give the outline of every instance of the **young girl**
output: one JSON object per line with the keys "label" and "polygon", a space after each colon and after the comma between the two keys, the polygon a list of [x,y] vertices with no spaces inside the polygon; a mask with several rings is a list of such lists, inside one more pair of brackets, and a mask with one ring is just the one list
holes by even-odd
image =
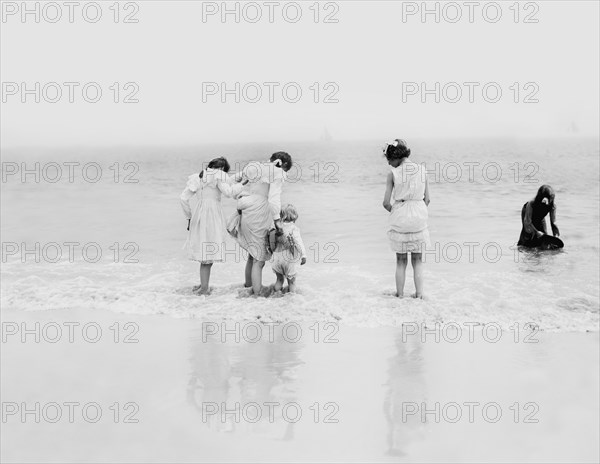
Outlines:
{"label": "young girl", "polygon": [[227,225],[227,229],[243,249],[248,252],[248,258],[245,269],[245,286],[251,288],[254,295],[266,295],[267,290],[262,285],[262,272],[266,261],[271,258],[271,253],[267,247],[267,237],[270,229],[274,226],[279,232],[281,228],[280,212],[281,206],[281,195],[286,172],[293,166],[292,156],[285,152],[277,152],[271,155],[269,162],[264,163],[256,162],[250,163],[243,169],[240,178],[249,182],[244,194],[238,200],[237,205],[238,213],[233,216]]}
{"label": "young girl", "polygon": [[[193,289],[201,294],[208,294],[211,269],[214,262],[223,262],[226,237],[225,219],[221,204],[221,194],[231,197],[241,192],[243,184],[234,182],[227,174],[231,167],[225,158],[221,157],[211,160],[207,169],[190,176],[185,189],[180,196],[181,204],[184,214],[188,221],[187,227],[189,232],[186,247],[190,259],[200,262],[200,286]],[[190,205],[190,200],[194,195],[198,195],[199,199],[193,214]]]}
{"label": "young girl", "polygon": [[558,237],[560,233],[556,223],[556,218],[555,193],[551,186],[547,185],[542,185],[539,189],[535,198],[524,205],[521,212],[522,229],[518,243],[518,245],[532,248],[542,245],[541,237],[547,234],[545,218],[549,213],[551,227],[553,236]]}
{"label": "young girl", "polygon": [[301,266],[306,263],[306,251],[301,237],[299,228],[294,224],[298,217],[298,213],[293,205],[288,204],[281,210],[280,215],[282,223],[280,232],[273,231],[269,236],[270,244],[273,254],[272,268],[276,276],[277,280],[274,287],[275,292],[283,289],[284,279],[288,280],[288,291],[292,293],[296,290],[296,265],[299,261]]}
{"label": "young girl", "polygon": [[407,259],[407,254],[411,252],[411,260],[414,272],[414,279],[416,290],[415,298],[423,298],[422,253],[424,248],[430,246],[430,241],[427,223],[428,219],[428,212],[427,207],[430,203],[426,172],[424,166],[413,163],[408,160],[411,151],[403,140],[398,139],[384,147],[384,154],[389,164],[392,168],[387,177],[387,185],[383,205],[386,210],[390,212],[388,236],[392,250],[396,252],[397,261],[396,276],[397,297],[403,297]]}

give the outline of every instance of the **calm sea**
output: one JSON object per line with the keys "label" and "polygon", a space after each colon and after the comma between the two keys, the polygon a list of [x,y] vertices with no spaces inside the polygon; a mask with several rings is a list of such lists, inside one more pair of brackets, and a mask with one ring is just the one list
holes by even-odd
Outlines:
{"label": "calm sea", "polygon": [[[497,323],[532,322],[549,331],[598,331],[599,317],[599,140],[573,137],[557,139],[515,139],[409,140],[413,161],[426,164],[429,174],[431,201],[429,210],[432,247],[426,258],[426,301],[393,298],[395,259],[386,238],[387,212],[381,207],[388,168],[378,141],[203,146],[182,148],[158,147],[43,150],[4,150],[1,212],[3,252],[1,304],[5,309],[46,310],[70,308],[215,319],[261,319],[267,321],[337,320],[356,326],[398,325],[404,321]],[[299,294],[268,298],[249,298],[243,289],[244,255],[232,244],[227,263],[214,265],[211,297],[195,297],[191,290],[198,282],[198,264],[187,259],[183,249],[187,226],[178,201],[187,177],[215,156],[227,156],[234,169],[251,160],[262,160],[278,149],[289,151],[297,164],[284,188],[283,202],[295,204],[300,214],[298,223],[310,258],[298,276]],[[556,191],[557,221],[566,248],[561,252],[521,253],[514,247],[520,232],[520,210],[542,184],[550,184]],[[263,274],[266,285],[275,281],[268,263]],[[234,201],[223,199],[226,216],[234,212]],[[409,268],[405,295],[415,290]],[[33,171],[22,180],[21,169]],[[39,178],[36,182],[36,161],[39,165]]]}

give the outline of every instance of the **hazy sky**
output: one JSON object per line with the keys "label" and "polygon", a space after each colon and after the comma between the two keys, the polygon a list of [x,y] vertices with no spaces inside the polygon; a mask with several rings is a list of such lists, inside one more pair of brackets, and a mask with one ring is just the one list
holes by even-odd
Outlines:
{"label": "hazy sky", "polygon": [[[32,14],[22,23],[20,13],[8,15],[20,2],[2,2],[5,15],[1,24],[1,75],[3,94],[1,130],[2,146],[43,145],[193,144],[207,142],[318,140],[326,126],[334,139],[509,135],[599,135],[599,3],[595,1],[559,1],[521,2],[517,24],[512,1],[500,2],[502,17],[495,23],[484,20],[483,7],[489,21],[498,12],[489,2],[476,2],[472,24],[466,2],[440,3],[440,23],[431,13],[423,23],[420,14],[402,16],[421,6],[421,2],[359,1],[321,2],[318,24],[314,22],[314,1],[300,2],[302,17],[296,24],[284,20],[283,7],[291,21],[297,9],[288,2],[274,2],[274,23],[269,22],[269,6],[262,1],[246,7],[240,2],[240,23],[231,13],[223,24],[220,14],[202,16],[220,3],[185,1],[138,1],[137,23],[121,22],[134,7],[121,4],[119,23],[113,23],[112,1],[102,2],[102,18],[96,23],[87,23],[82,16],[83,1],[74,9],[74,23],[69,22],[67,6],[61,6],[62,19],[50,24],[57,10],[48,8],[37,24]],[[261,101],[235,103],[233,94],[222,104],[220,94],[203,96],[203,82],[227,83],[229,90],[255,81],[263,92]],[[64,94],[58,103],[34,102],[34,95],[27,95],[28,103],[21,103],[22,81],[31,89],[56,81]],[[422,81],[431,89],[456,81],[463,95],[457,103],[446,101],[457,97],[455,85],[446,86],[446,98],[435,104],[433,93],[421,102]],[[113,103],[115,81],[121,84],[120,101],[134,88],[122,88],[128,82],[137,83],[139,103]],[[96,104],[84,102],[81,89],[86,82],[97,82],[104,93]],[[297,86],[303,91],[298,103],[288,103],[281,92],[285,84],[290,82],[287,97],[293,100]],[[487,82],[490,101],[499,87],[503,94],[497,103],[486,102],[481,90]],[[68,88],[62,82],[79,82],[74,89],[75,103],[69,103]],[[462,83],[472,81],[474,103],[469,102],[469,88]],[[256,14],[259,5],[263,17],[256,23],[249,22]],[[248,87],[246,98],[256,98],[256,88]],[[264,82],[272,83],[274,102],[269,102],[269,88]],[[322,102],[334,91],[337,103]],[[455,23],[450,22],[457,14],[459,5],[463,17]],[[329,12],[338,23],[322,22]],[[315,82],[319,83],[319,102],[315,104]],[[50,85],[47,97],[53,99],[56,91]],[[527,14],[538,23],[524,23]],[[93,8],[87,9],[89,19],[95,14]],[[540,100],[536,103],[525,103],[526,98]],[[227,2],[228,7],[234,9],[236,2]],[[427,2],[432,10],[437,2]],[[32,10],[36,2],[27,3]]]}

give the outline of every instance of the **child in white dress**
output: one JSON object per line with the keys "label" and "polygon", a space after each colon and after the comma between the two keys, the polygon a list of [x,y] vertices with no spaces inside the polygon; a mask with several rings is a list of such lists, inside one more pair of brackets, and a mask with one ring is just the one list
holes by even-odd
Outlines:
{"label": "child in white dress", "polygon": [[303,266],[306,262],[306,251],[301,237],[299,228],[294,224],[298,217],[298,213],[293,205],[289,204],[282,208],[280,213],[281,221],[281,234],[276,234],[274,230],[270,237],[273,243],[271,245],[273,253],[272,258],[272,268],[276,276],[277,280],[274,287],[275,292],[283,289],[284,279],[288,280],[288,291],[294,293],[296,289],[296,277],[297,271],[296,266],[298,262]]}
{"label": "child in white dress", "polygon": [[[242,189],[242,183],[234,183],[234,178],[227,175],[230,169],[230,165],[224,157],[214,159],[208,164],[208,168],[189,177],[185,188],[180,197],[181,205],[188,222],[188,236],[185,247],[191,260],[200,261],[200,286],[193,289],[201,294],[208,294],[211,269],[214,262],[224,262],[225,246],[227,235],[225,224],[226,223],[221,203],[222,194],[228,197],[234,196],[240,193]],[[198,202],[193,213],[190,204],[190,199],[196,195],[198,196]]]}
{"label": "child in white dress", "polygon": [[397,256],[396,279],[397,297],[403,297],[407,259],[407,254],[411,253],[411,262],[413,267],[416,292],[415,298],[423,298],[422,253],[430,244],[428,225],[428,212],[427,207],[430,202],[425,166],[408,161],[411,152],[404,141],[397,139],[384,149],[384,154],[389,164],[392,168],[387,178],[386,190],[383,205],[386,210],[390,212],[388,237],[390,241],[390,246]]}

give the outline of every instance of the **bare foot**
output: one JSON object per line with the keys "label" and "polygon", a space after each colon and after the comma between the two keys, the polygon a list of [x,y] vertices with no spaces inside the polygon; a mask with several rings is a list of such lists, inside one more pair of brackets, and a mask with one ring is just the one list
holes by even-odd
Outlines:
{"label": "bare foot", "polygon": [[425,297],[421,294],[420,294],[414,293],[416,294],[412,294],[412,296],[413,298],[425,300]]}
{"label": "bare foot", "polygon": [[274,291],[274,285],[269,285],[271,286],[263,286],[260,291],[259,296],[265,297],[269,297]]}
{"label": "bare foot", "polygon": [[249,297],[253,295],[252,289],[250,288],[246,288],[242,289],[239,289],[238,292],[238,298],[242,297],[243,298]]}
{"label": "bare foot", "polygon": [[396,293],[395,296],[399,298],[404,298],[404,297],[403,293]]}

